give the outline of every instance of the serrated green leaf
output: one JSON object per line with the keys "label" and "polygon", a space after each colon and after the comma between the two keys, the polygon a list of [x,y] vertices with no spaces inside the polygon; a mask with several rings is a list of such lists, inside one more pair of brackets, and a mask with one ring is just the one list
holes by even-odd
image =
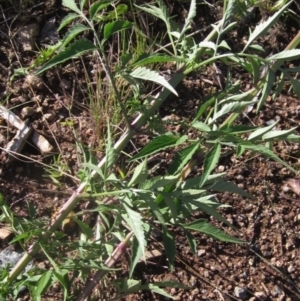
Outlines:
{"label": "serrated green leaf", "polygon": [[204,167],[200,182],[200,187],[204,186],[203,185],[206,181],[213,170],[216,166],[219,160],[221,151],[221,145],[218,143],[217,142],[205,157],[203,167]]}
{"label": "serrated green leaf", "polygon": [[77,57],[89,51],[92,51],[97,49],[97,48],[91,41],[84,39],[76,41],[66,49],[50,60],[41,68],[36,72],[36,76],[51,68],[57,65],[67,61],[72,58]]}
{"label": "serrated green leaf", "polygon": [[110,21],[118,19],[128,11],[128,6],[125,4],[119,4],[115,9],[102,16],[98,17],[97,15],[96,19],[102,21]]}
{"label": "serrated green leaf", "polygon": [[197,246],[197,244],[195,238],[188,230],[183,228],[184,233],[187,238],[189,245],[193,254],[196,254]]}
{"label": "serrated green leaf", "polygon": [[47,289],[50,286],[52,274],[52,271],[49,270],[42,274],[42,275],[39,280],[36,284],[36,288],[34,292],[35,298],[41,297],[41,296]]}
{"label": "serrated green leaf", "polygon": [[86,0],[79,0],[79,5],[82,12],[86,3]]}
{"label": "serrated green leaf", "polygon": [[250,57],[249,56],[249,60],[251,64],[252,68],[251,72],[253,77],[253,84],[256,85],[260,79],[260,60],[258,58]]}
{"label": "serrated green leaf", "polygon": [[275,122],[268,126],[267,127],[259,128],[250,134],[247,140],[250,141],[250,140],[254,141],[252,140],[257,140],[261,138],[264,134],[270,131],[277,125],[278,121],[276,122]]}
{"label": "serrated green leaf", "polygon": [[176,198],[171,197],[168,193],[162,194],[163,198],[167,206],[171,213],[172,217],[174,221],[174,223],[176,223],[177,215],[177,209]]}
{"label": "serrated green leaf", "polygon": [[142,286],[144,288],[142,289],[147,289],[151,291],[152,292],[156,293],[165,297],[169,299],[175,299],[165,291],[155,284],[153,283],[149,283],[151,284],[146,284]]}
{"label": "serrated green leaf", "polygon": [[61,49],[67,45],[79,34],[85,31],[91,30],[92,29],[82,24],[74,24],[76,25],[72,26],[70,30],[68,31],[63,39],[62,44],[60,47]]}
{"label": "serrated green leaf", "polygon": [[204,219],[199,219],[195,221],[188,224],[181,224],[182,227],[189,230],[197,231],[203,233],[220,241],[235,243],[241,244],[242,243],[246,243],[246,242],[234,237],[227,234],[221,230],[210,224]]}
{"label": "serrated green leaf", "polygon": [[248,106],[256,103],[258,101],[254,100],[251,100],[253,101],[236,101],[223,105],[221,109],[215,113],[213,117],[209,122],[209,124],[211,124],[217,120],[217,119],[226,114],[231,112],[238,113],[245,109]]}
{"label": "serrated green leaf", "polygon": [[279,138],[284,136],[288,136],[290,134],[296,129],[299,127],[293,127],[293,128],[286,130],[274,130],[269,132],[262,136],[262,140],[274,139]]}
{"label": "serrated green leaf", "polygon": [[127,213],[127,216],[126,214],[122,214],[123,219],[128,223],[135,236],[139,243],[143,256],[145,256],[145,246],[146,248],[145,240],[145,236],[143,226],[142,217],[140,213],[133,210],[124,202],[123,205]]}
{"label": "serrated green leaf", "polygon": [[200,142],[196,142],[181,150],[176,152],[171,164],[170,165],[168,169],[168,174],[172,174],[174,175],[181,171],[182,171],[183,167],[188,163],[199,148]]}
{"label": "serrated green leaf", "polygon": [[92,169],[90,170],[94,170],[97,173],[104,179],[104,175],[102,170],[96,165],[91,163],[92,162],[83,162],[82,165],[82,167],[86,167]]}
{"label": "serrated green leaf", "polygon": [[124,279],[120,278],[112,282],[118,293],[119,294],[131,294],[136,292],[142,289],[141,281],[140,280],[130,279]]}
{"label": "serrated green leaf", "polygon": [[238,194],[244,197],[251,198],[252,200],[253,196],[252,195],[240,188],[235,184],[230,182],[228,182],[222,179],[216,181],[213,185],[209,187],[210,190],[220,192],[228,192]]}
{"label": "serrated green leaf", "polygon": [[299,143],[300,139],[300,135],[291,134],[283,137],[281,137],[281,140],[295,142]]}
{"label": "serrated green leaf", "polygon": [[261,23],[260,24],[256,26],[255,30],[251,33],[247,43],[244,48],[243,51],[244,52],[253,41],[261,36],[265,35],[269,29],[271,27],[275,24],[280,16],[284,11],[292,2],[291,0],[289,3],[288,3],[284,6],[271,17],[266,21]]}
{"label": "serrated green leaf", "polygon": [[200,42],[198,46],[202,48],[209,48],[215,51],[217,50],[217,46],[214,42],[210,41],[204,41]]}
{"label": "serrated green leaf", "polygon": [[196,15],[196,1],[194,0],[192,0],[190,4],[190,6],[187,18],[185,19],[185,23],[182,29],[180,35],[176,38],[178,38],[178,43],[183,38],[186,32],[189,28],[192,21]]}
{"label": "serrated green leaf", "polygon": [[292,85],[293,89],[293,91],[296,95],[299,100],[300,98],[300,84],[299,80],[293,79],[295,78],[290,77],[289,79]]}
{"label": "serrated green leaf", "polygon": [[108,23],[104,26],[103,38],[103,42],[105,41],[114,34],[120,31],[128,29],[132,27],[133,25],[134,24],[128,21],[124,21],[118,20],[120,21],[116,21]]}
{"label": "serrated green leaf", "polygon": [[177,176],[161,176],[153,178],[148,180],[143,183],[142,184],[140,188],[142,189],[149,190],[154,190],[158,188],[163,188],[167,186],[175,184],[178,180],[179,178],[178,174]]}
{"label": "serrated green leaf", "polygon": [[236,10],[236,6],[235,2],[237,2],[234,0],[229,0],[228,2],[227,0],[227,5],[226,9],[224,13],[223,20],[222,29],[226,27],[227,27],[228,24],[234,16]]}
{"label": "serrated green leaf", "polygon": [[77,14],[71,13],[69,14],[63,18],[61,22],[59,27],[58,27],[57,31],[60,31],[62,29],[75,19],[81,17]]}
{"label": "serrated green leaf", "polygon": [[142,250],[140,245],[135,236],[134,238],[131,245],[131,263],[130,267],[129,278],[131,278],[137,264],[141,258],[143,254],[143,250]]}
{"label": "serrated green leaf", "polygon": [[169,261],[170,270],[173,271],[174,267],[175,253],[176,248],[175,243],[175,238],[171,232],[166,229],[168,228],[164,227],[163,228],[163,242],[166,255]]}
{"label": "serrated green leaf", "polygon": [[284,161],[280,159],[277,155],[269,149],[261,145],[257,145],[245,143],[246,144],[240,144],[246,149],[248,149],[266,156],[281,164],[287,168],[295,173],[297,173],[297,171]]}
{"label": "serrated green leaf", "polygon": [[205,197],[197,199],[185,199],[184,201],[194,206],[198,209],[199,209],[203,212],[206,213],[211,216],[227,225],[232,228],[235,229],[235,227],[228,222],[219,212],[218,214],[217,208],[220,207],[221,204],[211,201],[209,198],[213,196],[205,196]]}
{"label": "serrated green leaf", "polygon": [[104,169],[104,173],[107,178],[109,168],[115,163],[116,157],[116,151],[115,151],[113,143],[111,134],[110,127],[109,119],[107,119],[107,136],[106,149],[105,147],[106,153],[106,159]]}
{"label": "serrated green leaf", "polygon": [[159,18],[164,21],[168,29],[172,28],[171,27],[170,21],[169,18],[169,14],[168,10],[164,4],[160,1],[157,1],[160,7],[157,7],[152,5],[146,4],[145,6],[141,6],[135,5],[135,7],[136,7],[158,18]]}
{"label": "serrated green leaf", "polygon": [[160,223],[164,226],[165,224],[165,220],[161,212],[159,207],[156,202],[156,201],[152,195],[148,193],[142,195],[143,199],[144,200],[145,200],[150,208],[154,215]]}
{"label": "serrated green leaf", "polygon": [[210,132],[211,130],[211,128],[206,124],[202,122],[196,121],[194,123],[193,121],[192,127],[201,131],[206,132]]}
{"label": "serrated green leaf", "polygon": [[292,49],[290,50],[285,50],[281,52],[275,54],[267,58],[268,61],[272,62],[274,60],[294,60],[300,58],[300,49]]}
{"label": "serrated green leaf", "polygon": [[186,141],[188,137],[185,135],[181,137],[176,137],[169,135],[161,135],[150,142],[137,154],[130,159],[129,162],[134,161],[159,152],[167,148],[180,145]]}
{"label": "serrated green leaf", "polygon": [[259,51],[263,53],[265,52],[265,49],[261,46],[257,44],[255,45],[250,45],[249,48],[251,49],[255,49],[253,50]]}
{"label": "serrated green leaf", "polygon": [[268,68],[266,77],[262,91],[262,94],[258,102],[256,112],[258,112],[260,111],[268,96],[271,92],[274,85],[275,79],[275,74],[272,70]]}
{"label": "serrated green leaf", "polygon": [[135,169],[132,177],[129,183],[128,182],[128,186],[131,186],[142,183],[146,180],[148,175],[147,166],[147,162],[145,159],[143,162],[138,165]]}
{"label": "serrated green leaf", "polygon": [[144,67],[139,67],[134,70],[134,71],[130,73],[131,76],[135,78],[146,80],[154,82],[164,87],[170,91],[177,96],[179,96],[178,95],[174,88],[170,85],[166,79],[157,72],[146,68]]}
{"label": "serrated green leaf", "polygon": [[77,13],[80,15],[82,14],[82,13],[78,7],[77,6],[74,0],[63,0],[62,3],[63,6],[68,8]]}
{"label": "serrated green leaf", "polygon": [[180,62],[183,60],[181,57],[169,56],[165,55],[167,54],[153,53],[149,53],[151,54],[145,53],[141,55],[133,62],[135,63],[131,64],[132,67],[146,65],[146,64],[150,64],[162,62]]}
{"label": "serrated green leaf", "polygon": [[111,3],[115,1],[116,0],[101,0],[103,1],[99,1],[92,4],[89,10],[90,18],[91,19],[93,20],[95,16],[99,11],[104,9]]}

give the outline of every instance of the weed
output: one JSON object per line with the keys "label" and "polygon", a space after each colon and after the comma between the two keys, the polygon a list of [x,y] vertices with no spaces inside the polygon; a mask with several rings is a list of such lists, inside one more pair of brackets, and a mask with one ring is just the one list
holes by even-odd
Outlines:
{"label": "weed", "polygon": [[[86,1],[81,0],[78,5],[72,0],[63,0],[64,6],[72,11],[61,23],[60,30],[78,19],[85,22],[72,25],[62,42],[60,52],[47,62],[36,72],[40,74],[73,58],[88,53],[95,53],[108,79],[109,89],[127,128],[117,142],[113,143],[111,112],[107,109],[105,156],[97,165],[88,159],[82,165],[81,184],[46,230],[43,238],[39,237],[30,248],[30,255],[34,257],[41,249],[54,269],[39,274],[35,289],[30,291],[35,301],[56,281],[60,282],[65,300],[70,296],[74,277],[80,277],[83,282],[91,270],[96,271],[92,281],[88,281],[76,300],[82,300],[90,295],[96,283],[104,278],[108,271],[112,271],[118,261],[127,249],[131,248],[131,263],[129,269],[129,279],[120,279],[113,283],[121,295],[143,289],[147,289],[171,298],[162,288],[166,283],[144,285],[132,279],[135,268],[140,259],[145,257],[145,253],[154,224],[159,226],[170,269],[174,270],[175,250],[175,236],[170,226],[184,231],[192,251],[196,252],[196,241],[191,232],[196,231],[221,241],[243,244],[247,242],[238,238],[238,232],[221,214],[224,204],[219,203],[211,192],[228,192],[251,198],[250,194],[225,180],[225,174],[215,172],[223,150],[230,151],[240,157],[247,152],[259,153],[270,159],[278,162],[290,170],[296,172],[289,164],[277,156],[272,147],[273,141],[299,141],[299,136],[294,134],[294,128],[283,130],[276,129],[276,123],[263,127],[234,124],[248,106],[256,106],[257,112],[262,108],[268,95],[273,93],[276,72],[282,73],[282,78],[294,70],[281,68],[283,61],[297,59],[300,55],[299,49],[294,49],[299,43],[299,35],[295,38],[286,50],[265,58],[250,53],[248,49],[264,50],[255,41],[266,33],[286,10],[291,2],[283,6],[271,17],[257,26],[250,34],[241,53],[234,53],[226,42],[225,35],[238,25],[235,19],[240,9],[236,1],[225,1],[223,19],[216,25],[212,25],[212,32],[201,43],[188,34],[197,11],[196,0],[190,1],[190,9],[182,27],[175,25],[162,1],[141,6],[134,5],[136,9],[164,22],[166,30],[162,35],[169,37],[161,52],[157,53],[155,49],[123,43],[120,49],[130,53],[118,53],[118,58],[113,62],[107,55],[106,47],[113,37],[125,37],[135,25],[124,18],[127,9],[116,1],[100,1],[87,6]],[[190,139],[187,133],[159,133],[148,123],[148,130],[155,138],[126,162],[134,165],[133,172],[115,172],[118,168],[118,157],[130,141],[147,122],[152,119],[163,102],[171,93],[177,95],[176,87],[186,75],[221,61],[225,66],[242,68],[253,78],[253,88],[244,92],[239,82],[231,82],[230,67],[225,91],[217,92],[201,104],[193,121],[185,126],[197,133],[196,139]],[[79,239],[69,246],[76,249],[76,257],[67,260],[61,257],[56,262],[45,246],[45,242],[58,233],[57,229],[82,198],[88,198],[96,205],[91,211],[97,215],[95,228],[81,218],[86,212],[79,212],[73,217],[82,232]],[[176,147],[175,155],[164,174],[155,177],[148,167],[148,157]],[[136,112],[136,100],[141,97],[140,87],[143,81],[150,81],[163,88]],[[231,236],[202,218],[195,220],[192,214],[197,210],[213,217],[234,230],[237,237]],[[27,253],[2,282],[12,283],[32,258]],[[168,81],[149,65],[169,63],[177,70]],[[129,92],[128,100],[132,99],[130,111],[121,96],[128,95],[119,89],[125,80],[134,97]],[[92,31],[94,41],[78,38],[83,31]],[[193,169],[200,164],[203,173],[194,177]],[[90,98],[97,97],[98,91],[90,91]],[[54,246],[60,246],[62,242],[52,239]],[[137,56],[132,53],[135,49],[144,52]],[[278,82],[275,93],[282,87]],[[88,9],[89,14],[84,13],[84,9]],[[136,42],[141,43],[138,36]]]}

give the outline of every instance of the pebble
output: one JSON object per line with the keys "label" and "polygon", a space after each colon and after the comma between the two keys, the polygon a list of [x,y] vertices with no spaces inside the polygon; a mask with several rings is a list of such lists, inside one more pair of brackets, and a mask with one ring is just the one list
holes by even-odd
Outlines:
{"label": "pebble", "polygon": [[295,266],[293,265],[289,265],[287,269],[287,270],[289,273],[293,273],[295,270]]}
{"label": "pebble", "polygon": [[198,250],[198,253],[197,253],[199,257],[203,255],[205,255],[206,251],[203,249]]}
{"label": "pebble", "polygon": [[34,90],[43,90],[44,87],[42,78],[38,76],[31,74],[30,74],[26,76],[24,83],[23,88],[26,88],[30,87]]}
{"label": "pebble", "polygon": [[34,109],[31,107],[24,107],[23,109],[22,107],[21,114],[23,118],[24,119],[25,119],[33,115],[34,113]]}
{"label": "pebble", "polygon": [[235,294],[237,298],[239,298],[243,300],[246,300],[248,298],[248,294],[247,290],[246,290],[243,288],[236,286],[234,289],[234,294]]}
{"label": "pebble", "polygon": [[267,299],[267,297],[264,292],[255,292],[254,294],[257,299],[258,297],[258,299],[263,301]]}

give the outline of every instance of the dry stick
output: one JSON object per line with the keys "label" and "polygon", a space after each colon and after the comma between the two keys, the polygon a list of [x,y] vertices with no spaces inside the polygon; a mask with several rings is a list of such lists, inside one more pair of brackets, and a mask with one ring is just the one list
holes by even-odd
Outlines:
{"label": "dry stick", "polygon": [[[39,251],[40,249],[40,241],[46,240],[50,239],[51,235],[60,225],[63,221],[69,214],[79,202],[81,194],[83,193],[85,188],[88,182],[86,181],[80,184],[80,185],[60,210],[56,218],[52,222],[45,232],[44,232],[38,237],[37,241],[30,246],[28,250],[19,261],[11,271],[5,280],[6,282],[10,283],[16,279],[26,266]],[[125,132],[114,146],[116,154],[119,154],[128,143],[132,139],[135,134],[145,123],[149,117],[153,115],[169,95],[171,92],[164,88],[159,94],[154,101],[152,106],[144,113],[139,115],[131,124],[130,128]],[[181,68],[173,75],[170,81],[171,86],[175,87],[181,82],[184,77],[184,68]],[[104,157],[97,166],[102,169],[106,162],[106,157]],[[94,170],[91,174],[91,178],[95,177],[97,173]]]}

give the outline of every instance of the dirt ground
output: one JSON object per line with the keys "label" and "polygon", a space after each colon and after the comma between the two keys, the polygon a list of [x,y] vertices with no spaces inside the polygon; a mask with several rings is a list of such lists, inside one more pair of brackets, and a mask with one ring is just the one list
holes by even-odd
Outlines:
{"label": "dirt ground", "polygon": [[[247,247],[219,242],[198,233],[194,233],[197,244],[197,254],[193,254],[183,233],[175,231],[177,237],[175,271],[170,271],[158,236],[149,243],[151,249],[158,253],[147,265],[139,262],[134,277],[146,283],[167,280],[180,282],[192,288],[188,290],[174,288],[166,290],[177,300],[300,300],[300,193],[290,188],[295,175],[285,168],[261,156],[246,155],[239,159],[232,155],[223,157],[217,171],[226,171],[228,179],[255,196],[251,200],[229,194],[218,194],[218,201],[232,206],[222,210],[223,215],[239,229],[239,233],[232,233],[249,242]],[[6,155],[1,150],[0,161],[0,192],[16,215],[27,216],[26,202],[36,206],[39,216],[51,216],[57,207],[64,202],[79,183],[75,178],[60,178],[58,186],[45,173],[44,164],[50,164],[53,154],[62,154],[66,172],[75,175],[79,167],[77,141],[95,148],[95,156],[100,159],[103,154],[96,148],[95,121],[91,115],[89,104],[83,101],[86,92],[82,61],[75,62],[71,67],[47,72],[43,77],[43,87],[35,89],[26,84],[24,76],[16,77],[10,82],[14,69],[30,65],[36,54],[35,50],[27,52],[19,41],[18,30],[28,24],[39,24],[41,29],[53,16],[55,27],[66,13],[59,1],[37,1],[35,6],[30,6],[20,9],[0,0],[0,19],[0,101],[7,108],[13,108],[13,112],[22,118],[25,108],[33,108],[32,114],[28,117],[35,130],[46,138],[54,148],[52,154],[43,154],[32,144],[26,145],[19,159],[6,164]],[[222,89],[213,70],[208,69],[188,77],[177,88],[180,97],[170,96],[159,111],[163,120],[192,120],[202,100],[213,89]],[[282,93],[273,101],[270,97],[260,114],[250,111],[237,121],[242,124],[267,125],[270,120],[279,120],[278,129],[287,129],[300,125],[300,100],[290,91],[288,82]],[[299,30],[300,21],[287,16],[259,42],[266,50],[265,55],[283,50]],[[228,37],[227,42],[235,51],[242,47],[243,36],[263,18],[267,17],[267,12],[257,8],[250,19],[244,19],[244,26]],[[195,29],[203,28],[220,19],[221,10],[218,1],[210,1],[215,7],[202,6],[195,21]],[[300,171],[300,144],[278,143],[275,147],[276,154]],[[0,147],[4,148],[17,132],[0,119]],[[163,297],[146,291],[124,297],[123,301],[167,300]],[[180,18],[188,6],[182,1],[177,2],[167,1],[172,14]],[[233,75],[242,80],[245,90],[251,89],[251,79],[240,70],[233,70]],[[123,270],[120,275],[127,276],[127,257],[121,263]],[[8,246],[8,240],[0,240],[0,250]],[[210,221],[230,233],[229,229],[215,220]],[[209,31],[203,30],[196,38],[200,41]],[[295,4],[292,9],[299,17],[300,9]],[[65,125],[71,119],[74,128]],[[144,141],[133,141],[142,147]],[[195,217],[202,217],[203,213],[195,213]],[[44,44],[39,33],[39,44]],[[298,66],[299,61],[293,61],[294,66]],[[174,129],[180,132],[180,124]]]}

